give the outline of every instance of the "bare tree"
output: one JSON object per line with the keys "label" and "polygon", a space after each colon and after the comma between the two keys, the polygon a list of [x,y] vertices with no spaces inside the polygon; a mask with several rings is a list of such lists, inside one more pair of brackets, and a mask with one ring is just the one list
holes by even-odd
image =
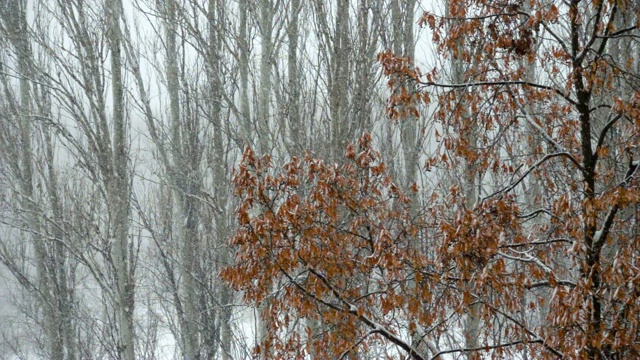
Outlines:
{"label": "bare tree", "polygon": [[[68,265],[68,252],[63,245],[66,238],[53,143],[51,129],[39,119],[51,117],[51,100],[49,84],[38,75],[38,64],[32,49],[31,30],[27,23],[28,2],[24,1],[10,1],[0,7],[0,34],[12,47],[13,58],[6,52],[0,60],[0,76],[5,108],[4,119],[0,127],[0,158],[4,164],[2,174],[6,181],[15,185],[7,195],[10,199],[8,205],[14,209],[13,215],[6,217],[3,222],[6,226],[20,229],[19,239],[27,239],[33,249],[35,272],[33,276],[29,265],[30,251],[12,252],[13,242],[7,237],[2,238],[0,249],[0,260],[26,292],[36,299],[37,308],[34,320],[42,327],[44,335],[41,352],[44,356],[54,359],[75,359],[77,344],[72,317],[73,297],[71,271]],[[12,80],[10,75],[17,79],[17,88]]]}
{"label": "bare tree", "polygon": [[[387,90],[376,61],[377,53],[388,48],[407,59],[415,57],[417,0],[260,1],[184,0],[124,2],[120,0],[11,0],[1,5],[0,40],[6,48],[0,56],[3,120],[0,124],[1,181],[12,186],[3,191],[8,217],[2,220],[8,234],[18,234],[15,242],[0,229],[0,258],[30,299],[24,309],[39,309],[33,322],[41,357],[60,359],[107,357],[128,359],[158,356],[155,347],[164,335],[176,347],[178,355],[190,359],[220,358],[225,360],[248,354],[234,309],[241,297],[222,282],[217,273],[232,262],[228,241],[236,223],[231,182],[232,170],[248,144],[271,157],[276,165],[310,150],[332,162],[342,162],[345,146],[365,132],[372,133],[393,173],[405,188],[419,182],[421,152],[425,152],[425,120],[415,113],[396,124],[386,119]],[[322,321],[300,321],[283,331],[283,338],[305,337],[305,327],[311,328],[309,341],[325,330]],[[458,182],[468,191],[469,206],[479,197],[480,174],[470,172]],[[268,299],[257,311],[263,313],[255,339],[259,341],[270,329]],[[455,83],[465,80],[465,70],[453,60],[450,69]],[[619,15],[620,27],[631,24],[632,19]],[[321,348],[309,350],[315,358],[322,358]],[[279,296],[278,284],[273,284],[271,299]],[[442,184],[457,176],[441,173]],[[371,357],[374,350],[349,356]],[[473,142],[473,129],[464,134]]]}
{"label": "bare tree", "polygon": [[[163,168],[160,181],[169,191],[156,206],[164,219],[159,228],[148,220],[144,224],[153,234],[161,266],[172,296],[172,306],[179,325],[173,333],[185,358],[229,358],[232,353],[231,307],[232,295],[228,287],[217,278],[217,269],[229,262],[226,241],[230,221],[227,206],[222,200],[228,198],[228,147],[233,139],[244,138],[248,129],[239,125],[239,134],[234,134],[230,125],[229,113],[223,111],[225,105],[233,109],[241,124],[246,115],[228,101],[232,96],[225,85],[224,76],[229,74],[223,53],[227,44],[225,40],[227,9],[221,1],[210,1],[204,6],[194,1],[182,2],[171,1],[163,3],[157,2],[150,5],[154,12],[151,21],[159,20],[164,53],[163,66],[155,67],[160,77],[166,79],[162,87],[168,94],[168,119],[152,107],[140,66],[141,53],[130,44],[129,55],[141,100],[140,107]],[[175,211],[166,212],[167,204],[177,204]],[[138,6],[143,7],[145,3],[139,1]],[[227,79],[230,85],[234,84],[232,79]]]}

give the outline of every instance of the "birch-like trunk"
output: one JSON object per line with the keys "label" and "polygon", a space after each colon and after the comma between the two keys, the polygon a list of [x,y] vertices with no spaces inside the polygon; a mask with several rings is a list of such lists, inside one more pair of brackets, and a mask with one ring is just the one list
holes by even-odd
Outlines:
{"label": "birch-like trunk", "polygon": [[[481,308],[479,304],[471,304],[467,310],[463,326],[464,347],[468,349],[479,347],[480,328],[481,324],[479,313]],[[478,196],[479,176],[477,168],[474,163],[466,163],[463,171],[461,184],[464,192],[465,204],[467,208],[472,209],[476,204]],[[462,60],[457,58],[452,53],[450,66],[451,68],[451,80],[453,84],[464,83],[466,79],[465,69]],[[473,152],[477,142],[477,129],[470,127],[461,135],[472,148]],[[477,359],[478,353],[473,351],[466,354],[468,359]],[[447,14],[451,6],[456,5],[448,0],[445,3],[446,10]],[[467,111],[466,118],[472,116]],[[465,96],[460,93],[460,97]]]}
{"label": "birch-like trunk", "polygon": [[255,120],[257,124],[258,133],[257,133],[259,149],[260,154],[266,153],[273,146],[270,134],[271,107],[272,81],[272,73],[274,54],[273,24],[274,10],[273,5],[271,0],[264,0],[259,2],[259,17],[258,21],[261,39],[260,72],[260,87],[258,101],[258,116]]}
{"label": "birch-like trunk", "polygon": [[301,0],[291,0],[289,10],[289,23],[287,28],[288,48],[287,58],[288,74],[288,81],[287,85],[288,95],[288,108],[287,117],[290,134],[289,138],[285,143],[289,144],[289,150],[290,154],[301,155],[305,147],[305,136],[304,125],[300,113],[300,92],[301,94],[298,66],[298,52],[300,27],[299,20],[299,14],[301,10]]}
{"label": "birch-like trunk", "polygon": [[129,224],[131,212],[130,205],[130,189],[128,169],[129,160],[128,156],[127,123],[125,116],[122,52],[122,35],[120,27],[120,20],[122,16],[122,3],[118,0],[106,0],[105,4],[106,12],[108,48],[110,52],[113,139],[111,165],[112,171],[107,178],[107,186],[111,226],[113,230],[113,260],[116,273],[115,305],[116,319],[118,327],[118,353],[121,358],[127,360],[135,360],[135,335],[133,323],[134,301],[134,290],[135,280],[133,270],[132,256],[129,245]]}
{"label": "birch-like trunk", "polygon": [[[69,268],[69,253],[65,246],[69,240],[64,228],[65,219],[62,201],[59,192],[59,184],[55,162],[53,135],[50,127],[44,127],[42,131],[44,139],[44,154],[47,182],[46,190],[52,214],[53,225],[51,230],[54,242],[51,247],[50,256],[53,262],[52,273],[54,285],[54,291],[56,314],[56,326],[57,332],[66,360],[73,360],[77,359],[78,345],[76,330],[73,319],[74,315],[74,291],[67,272],[74,271]],[[51,118],[51,103],[48,84],[44,83],[41,87],[42,104],[39,109],[44,118]]]}
{"label": "birch-like trunk", "polygon": [[349,122],[352,124],[349,128],[349,132],[351,136],[359,136],[364,132],[372,132],[372,95],[374,88],[373,61],[375,60],[376,40],[375,28],[371,26],[370,15],[370,11],[373,5],[371,0],[359,0],[357,7],[356,19],[357,29],[357,41],[355,48],[354,75],[353,80],[355,86],[351,88],[353,95],[352,107],[353,113]]}
{"label": "birch-like trunk", "polygon": [[351,46],[349,32],[349,0],[338,0],[336,6],[335,28],[333,34],[330,63],[330,74],[327,75],[328,79],[329,104],[331,119],[331,125],[332,133],[331,138],[332,142],[331,147],[332,161],[337,161],[341,158],[348,143],[350,134],[348,132],[350,120],[348,117],[349,111],[349,107],[348,88],[350,80],[349,72],[350,68],[349,54]]}
{"label": "birch-like trunk", "polygon": [[176,309],[179,305],[182,311],[178,313],[181,331],[180,339],[183,356],[187,359],[200,359],[199,342],[199,324],[200,320],[197,279],[199,257],[196,251],[198,244],[197,227],[197,211],[192,192],[194,177],[194,159],[189,156],[189,143],[187,139],[195,135],[186,133],[188,127],[183,125],[188,121],[180,112],[180,86],[178,52],[176,43],[178,11],[174,0],[158,3],[164,19],[166,54],[166,74],[169,103],[170,117],[169,121],[170,131],[169,145],[172,162],[165,165],[178,207],[175,216],[175,222],[178,228],[178,246],[180,254],[179,269],[181,282],[178,286],[180,304],[175,304]]}
{"label": "birch-like trunk", "polygon": [[[17,0],[6,4],[4,9],[0,9],[0,19],[4,32],[0,34],[6,36],[14,51],[18,81],[18,99],[7,96],[19,132],[15,155],[17,156],[14,175],[20,194],[18,198],[18,207],[24,210],[23,228],[32,245],[35,256],[35,288],[30,289],[36,297],[38,306],[42,312],[42,325],[45,335],[45,353],[52,359],[65,359],[65,347],[70,358],[74,358],[73,345],[64,342],[69,338],[64,325],[69,314],[60,310],[68,306],[65,295],[67,290],[66,284],[57,282],[65,280],[64,257],[58,244],[53,244],[53,253],[48,247],[45,227],[41,222],[38,196],[34,184],[37,175],[34,169],[34,163],[37,151],[32,144],[35,129],[33,124],[38,110],[34,100],[36,90],[32,83],[36,76],[31,43],[30,29],[27,23],[27,1]],[[9,95],[9,84],[6,80],[3,68],[3,82],[5,94]],[[53,158],[47,157],[44,164],[50,169],[53,165]],[[15,262],[11,259],[2,259],[5,266]],[[28,277],[27,271],[13,275]],[[14,146],[12,143],[4,146]],[[45,128],[45,134],[49,135]]]}
{"label": "birch-like trunk", "polygon": [[[223,37],[225,33],[226,14],[224,1],[208,0],[208,45],[206,67],[209,92],[207,97],[208,109],[208,117],[212,127],[213,145],[210,149],[209,163],[212,173],[213,197],[219,201],[218,205],[220,208],[214,211],[215,232],[213,233],[214,243],[216,250],[214,266],[220,267],[230,265],[230,256],[227,241],[229,230],[227,209],[229,208],[222,199],[227,199],[226,163],[224,141],[225,128],[223,128],[223,117],[222,106],[224,89],[223,80],[221,76],[222,68]],[[218,328],[215,328],[214,319],[210,319],[208,336],[213,336],[219,331],[219,341],[210,343],[216,347],[209,350],[208,355],[210,359],[217,349],[218,342],[220,346],[222,360],[231,360],[232,333],[231,322],[233,293],[230,288],[221,281],[214,281],[216,300],[216,318]]]}
{"label": "birch-like trunk", "polygon": [[248,18],[249,6],[246,0],[239,0],[238,4],[239,18],[238,31],[239,35],[237,41],[239,55],[238,58],[238,64],[240,79],[239,89],[240,93],[241,131],[243,143],[244,146],[251,145],[255,145],[254,140],[255,129],[252,122],[249,97],[249,57],[250,53],[249,44],[249,35]]}
{"label": "birch-like trunk", "polygon": [[[413,25],[415,21],[413,17],[416,5],[416,0],[404,0],[400,1],[390,1],[392,29],[392,40],[393,50],[396,55],[409,58],[413,60],[415,56],[414,30]],[[409,113],[406,118],[400,120],[400,142],[404,162],[402,172],[398,171],[397,176],[402,179],[404,187],[408,189],[415,183],[417,183],[417,174],[419,170],[419,156],[421,148],[418,139],[417,132],[419,119]],[[423,337],[424,330],[418,323],[415,332],[410,334],[413,348],[416,349],[424,356],[428,353],[429,347],[426,341]],[[416,193],[408,193],[412,201],[412,213],[414,217],[418,210],[420,200]],[[417,241],[414,245],[415,251],[419,251],[424,246]],[[408,84],[409,87],[408,92],[416,91],[414,84]],[[413,281],[410,286],[417,286]]]}
{"label": "birch-like trunk", "polygon": [[[413,25],[415,22],[413,17],[416,5],[416,0],[401,0],[403,1],[392,2],[391,6],[393,23],[393,44],[394,51],[397,55],[414,59],[415,55],[415,45]],[[404,184],[407,188],[417,181],[417,175],[420,150],[417,133],[419,119],[412,115],[408,115],[406,119],[403,119],[400,125],[401,137],[401,144],[403,152],[404,162]],[[416,91],[415,87],[410,84],[409,92]]]}

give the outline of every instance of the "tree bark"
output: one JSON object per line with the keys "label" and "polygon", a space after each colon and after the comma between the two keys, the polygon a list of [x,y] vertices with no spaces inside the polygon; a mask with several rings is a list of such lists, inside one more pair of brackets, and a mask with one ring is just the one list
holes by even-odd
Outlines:
{"label": "tree bark", "polygon": [[134,289],[135,281],[129,245],[130,193],[128,167],[129,160],[128,155],[127,125],[124,106],[124,88],[122,71],[123,67],[122,58],[120,21],[122,14],[122,3],[118,0],[106,0],[107,36],[110,53],[112,104],[113,140],[111,165],[113,172],[107,179],[107,184],[111,223],[113,230],[113,249],[116,284],[116,316],[118,327],[119,347],[118,352],[121,358],[128,360],[135,360],[135,333],[133,325],[134,299]]}

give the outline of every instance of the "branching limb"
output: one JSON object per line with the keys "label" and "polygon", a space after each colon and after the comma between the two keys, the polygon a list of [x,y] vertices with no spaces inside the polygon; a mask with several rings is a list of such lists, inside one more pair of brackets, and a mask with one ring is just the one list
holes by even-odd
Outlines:
{"label": "branching limb", "polygon": [[555,239],[551,239],[543,241],[535,241],[526,243],[510,244],[505,244],[498,247],[502,249],[507,248],[515,248],[528,246],[532,246],[549,245],[555,243],[563,242],[565,243],[572,244],[573,240],[566,238],[559,238]]}
{"label": "branching limb", "polygon": [[593,246],[595,251],[598,252],[602,247],[606,241],[614,222],[616,215],[620,208],[619,204],[615,204],[609,211],[606,216],[605,221],[601,229],[596,232],[596,236],[594,238]]}
{"label": "branching limb", "polygon": [[531,290],[536,288],[545,287],[565,286],[573,288],[574,288],[578,285],[576,283],[568,280],[556,280],[556,285],[552,285],[549,281],[543,281],[530,284],[525,286],[526,289]]}
{"label": "branching limb", "polygon": [[564,91],[553,87],[532,82],[515,80],[513,81],[486,81],[451,84],[439,83],[435,82],[418,80],[419,84],[425,87],[447,88],[451,89],[479,87],[482,86],[508,86],[512,85],[519,86],[528,86],[539,89],[551,91],[573,105],[577,105],[577,102],[568,95],[565,94]]}
{"label": "branching limb", "polygon": [[622,118],[622,113],[619,113],[608,122],[603,128],[599,135],[596,148],[595,149],[594,158],[598,158],[598,152],[602,147],[604,143],[606,136],[608,132],[613,126],[616,122]]}
{"label": "branching limb", "polygon": [[505,188],[494,193],[484,198],[483,200],[496,196],[502,193],[507,193],[513,190],[517,186],[534,170],[550,159],[557,157],[564,157],[570,160],[581,171],[583,171],[583,168],[580,164],[572,155],[567,152],[560,152],[546,155],[541,159],[539,160],[526,170],[524,174],[522,175],[515,181]]}
{"label": "branching limb", "polygon": [[470,352],[483,351],[500,348],[509,347],[521,344],[541,343],[544,341],[541,339],[530,340],[519,340],[507,343],[491,345],[484,346],[480,347],[470,348],[465,348],[445,350],[441,351],[433,356],[430,360],[436,360],[441,356],[446,354],[459,353],[466,353]]}
{"label": "branching limb", "polygon": [[[425,360],[416,349],[415,349],[408,343],[382,325],[376,322],[363,314],[359,314],[358,308],[345,299],[335,287],[329,282],[327,278],[314,269],[309,267],[308,270],[325,284],[325,285],[338,300],[345,305],[345,308],[332,304],[318,298],[296,283],[293,284],[304,293],[316,300],[338,311],[345,312],[357,317],[357,319],[372,329],[371,332],[379,334],[394,344],[401,348],[415,360]],[[288,278],[291,279],[289,275],[285,273]]]}
{"label": "branching limb", "polygon": [[544,209],[539,209],[529,213],[518,215],[516,215],[517,218],[522,219],[529,220],[533,218],[537,218],[540,214],[545,214],[553,218],[559,219],[557,216],[548,210]]}
{"label": "branching limb", "polygon": [[372,330],[367,333],[367,334],[363,336],[357,341],[348,349],[346,350],[342,353],[341,354],[338,359],[345,359],[348,354],[350,353],[365,340],[370,336],[376,333],[376,331]]}
{"label": "branching limb", "polygon": [[562,152],[569,152],[565,148],[553,139],[541,126],[532,119],[531,115],[527,113],[523,108],[519,109],[524,113],[524,117],[527,122],[544,138],[544,140],[551,144],[557,151]]}
{"label": "branching limb", "polygon": [[501,315],[514,324],[522,329],[528,334],[535,338],[534,340],[530,340],[529,343],[538,343],[542,344],[545,349],[555,355],[560,359],[564,358],[564,354],[550,345],[540,336],[531,330],[521,322],[510,315],[490,304],[483,301],[483,304],[498,314]]}
{"label": "branching limb", "polygon": [[516,252],[515,250],[511,250],[517,253],[522,256],[516,256],[507,254],[503,252],[499,252],[500,255],[506,258],[511,260],[524,262],[529,263],[534,263],[539,267],[547,274],[551,274],[553,271],[549,266],[545,264],[539,259],[525,252]]}

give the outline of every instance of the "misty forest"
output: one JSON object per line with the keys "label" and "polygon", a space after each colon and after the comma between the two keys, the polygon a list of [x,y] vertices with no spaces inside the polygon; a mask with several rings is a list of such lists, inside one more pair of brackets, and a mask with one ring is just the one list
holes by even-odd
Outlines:
{"label": "misty forest", "polygon": [[640,358],[640,169],[640,21],[640,1],[628,0],[2,0],[0,10],[0,359],[222,359],[404,359],[408,360],[553,359],[618,360]]}

